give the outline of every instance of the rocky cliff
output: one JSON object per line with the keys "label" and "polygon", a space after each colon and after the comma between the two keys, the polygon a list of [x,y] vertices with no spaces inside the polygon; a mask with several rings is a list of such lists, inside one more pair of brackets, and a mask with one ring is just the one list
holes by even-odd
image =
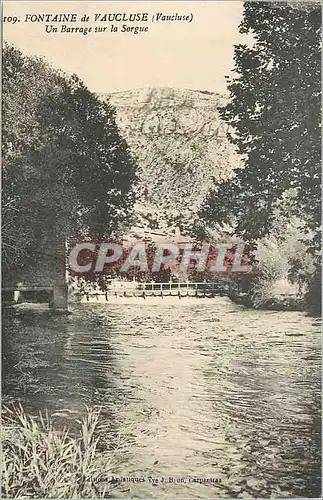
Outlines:
{"label": "rocky cliff", "polygon": [[219,107],[225,105],[225,97],[206,91],[201,91],[166,88],[156,88],[121,92],[101,96],[108,99],[117,110],[117,122],[121,132],[127,141],[138,163],[139,171],[138,201],[136,209],[138,226],[167,233],[174,230],[185,231],[193,220],[206,195],[214,182],[219,183],[230,176],[233,168],[239,164],[234,150],[227,138],[227,126],[219,117]]}

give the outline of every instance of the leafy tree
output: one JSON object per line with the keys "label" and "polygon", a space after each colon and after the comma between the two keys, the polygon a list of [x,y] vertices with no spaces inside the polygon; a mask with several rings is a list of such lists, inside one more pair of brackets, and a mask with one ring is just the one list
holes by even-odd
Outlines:
{"label": "leafy tree", "polygon": [[292,192],[288,206],[288,216],[297,216],[305,222],[305,229],[312,234],[310,249],[319,266],[321,203],[321,145],[320,141],[321,99],[321,8],[319,3],[245,2],[243,20],[240,25],[240,32],[252,36],[252,43],[235,45],[235,76],[228,80],[229,102],[222,110],[222,117],[231,127],[230,139],[244,159],[245,168],[236,170],[234,178],[222,184],[212,192],[205,204],[202,214],[208,221],[229,221],[234,224],[236,233],[246,239],[257,239],[269,234],[273,226],[277,209],[282,203],[287,192]]}
{"label": "leafy tree", "polygon": [[3,203],[4,223],[3,246],[5,251],[4,268],[8,270],[18,265],[24,265],[28,260],[38,258],[37,247],[41,241],[49,246],[51,242],[79,236],[100,237],[113,234],[120,226],[128,221],[134,199],[133,186],[136,179],[134,163],[126,143],[120,136],[115,121],[115,111],[107,102],[103,102],[86,88],[76,75],[70,77],[49,67],[42,59],[25,56],[13,46],[5,44],[3,51]]}
{"label": "leafy tree", "polygon": [[307,213],[309,224],[317,225],[320,220],[320,45],[321,10],[318,4],[310,4],[299,8],[286,3],[278,5],[272,2],[245,2],[244,18],[240,26],[241,33],[253,34],[254,42],[252,46],[240,45],[235,46],[235,70],[238,75],[229,81],[230,102],[222,111],[222,117],[233,129],[230,138],[245,159],[245,168],[237,171],[233,182],[225,182],[217,194],[211,198],[208,206],[214,217],[217,211],[222,217],[224,207],[228,214],[233,211],[239,215],[238,230],[248,236],[260,237],[269,230],[275,201],[281,198],[282,194],[291,187],[295,188],[298,212]]}

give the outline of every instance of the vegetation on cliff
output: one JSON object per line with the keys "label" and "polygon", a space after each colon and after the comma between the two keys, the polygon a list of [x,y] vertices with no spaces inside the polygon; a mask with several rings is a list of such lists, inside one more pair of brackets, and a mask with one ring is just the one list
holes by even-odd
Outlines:
{"label": "vegetation on cliff", "polygon": [[227,136],[228,126],[220,117],[218,109],[228,101],[222,96],[213,92],[167,88],[143,89],[114,93],[109,96],[109,101],[116,109],[116,118],[119,127],[137,161],[139,178],[133,222],[133,233],[141,236],[146,233],[161,233],[168,236],[183,234],[192,234],[198,221],[198,212],[205,198],[214,184],[222,182],[229,178],[234,168],[239,166],[241,162]]}

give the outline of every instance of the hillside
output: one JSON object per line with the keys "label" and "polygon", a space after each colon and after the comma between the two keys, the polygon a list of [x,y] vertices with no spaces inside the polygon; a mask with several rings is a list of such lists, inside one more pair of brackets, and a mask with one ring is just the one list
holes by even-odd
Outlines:
{"label": "hillside", "polygon": [[225,105],[225,100],[222,96],[206,91],[201,91],[165,88],[156,88],[121,92],[100,96],[109,99],[117,112],[117,122],[121,132],[127,141],[137,161],[139,168],[139,182],[136,225],[143,229],[160,231],[167,234],[177,232],[185,233],[193,222],[199,208],[214,181],[218,183],[228,178],[232,170],[238,163],[235,153],[226,136],[227,127],[219,117],[219,107]]}

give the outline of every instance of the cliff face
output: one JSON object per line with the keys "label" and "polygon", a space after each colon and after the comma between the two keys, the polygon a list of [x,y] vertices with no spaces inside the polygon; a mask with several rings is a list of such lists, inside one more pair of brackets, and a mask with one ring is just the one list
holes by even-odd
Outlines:
{"label": "cliff face", "polygon": [[183,90],[167,88],[130,90],[101,97],[110,99],[110,103],[116,108],[118,125],[122,134],[127,141],[138,163],[139,171],[138,201],[136,209],[139,227],[143,224],[164,232],[171,228],[173,232],[175,227],[182,231],[184,226],[194,219],[196,213],[212,185],[222,182],[230,176],[233,168],[238,165],[238,159],[226,136],[228,126],[221,121],[219,114],[219,107],[225,105],[225,100],[222,96],[205,91]]}

